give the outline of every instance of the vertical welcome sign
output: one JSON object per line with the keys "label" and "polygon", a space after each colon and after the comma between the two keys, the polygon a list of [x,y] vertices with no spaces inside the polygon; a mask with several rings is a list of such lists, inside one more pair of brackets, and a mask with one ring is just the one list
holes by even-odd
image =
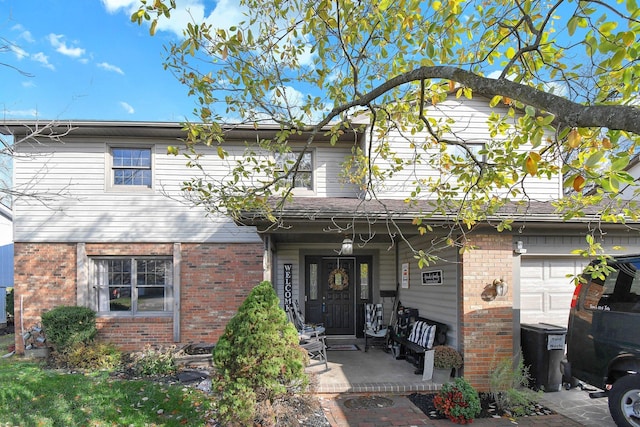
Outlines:
{"label": "vertical welcome sign", "polygon": [[292,305],[292,264],[284,264],[284,303],[285,307]]}

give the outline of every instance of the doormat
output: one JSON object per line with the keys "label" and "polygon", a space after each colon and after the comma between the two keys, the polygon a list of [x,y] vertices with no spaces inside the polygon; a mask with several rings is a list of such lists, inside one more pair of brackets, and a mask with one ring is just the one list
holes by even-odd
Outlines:
{"label": "doormat", "polygon": [[357,345],[353,344],[340,344],[338,345],[332,345],[327,347],[327,350],[334,351],[359,351],[359,347]]}

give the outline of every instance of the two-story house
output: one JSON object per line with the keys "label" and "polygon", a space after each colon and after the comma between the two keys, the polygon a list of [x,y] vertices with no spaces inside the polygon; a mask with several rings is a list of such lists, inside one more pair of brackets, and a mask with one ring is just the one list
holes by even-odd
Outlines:
{"label": "two-story house", "polygon": [[[59,305],[88,305],[98,312],[99,337],[130,351],[147,344],[215,343],[251,288],[261,280],[270,279],[282,300],[298,300],[309,322],[324,322],[328,336],[362,336],[363,302],[384,302],[388,311],[394,298],[389,297],[399,283],[399,298],[404,306],[417,308],[423,316],[448,324],[448,343],[464,352],[464,375],[480,388],[487,388],[490,364],[519,352],[519,323],[544,321],[565,326],[573,287],[566,275],[579,272],[585,261],[570,252],[583,244],[590,217],[563,222],[549,203],[562,196],[562,176],[524,181],[531,201],[527,214],[519,217],[512,231],[497,232],[494,227],[480,225],[468,234],[476,249],[461,254],[456,247],[439,247],[440,261],[420,269],[413,253],[430,249],[434,237],[446,232],[450,217],[445,213],[430,218],[431,232],[423,236],[411,222],[421,209],[429,209],[429,199],[410,206],[403,202],[414,187],[415,175],[426,176],[437,172],[430,170],[399,172],[377,189],[378,200],[361,200],[359,187],[339,180],[342,162],[351,154],[354,143],[364,149],[379,142],[368,139],[369,133],[347,133],[333,146],[321,138],[315,140],[293,200],[280,212],[285,227],[274,228],[263,218],[247,215],[237,222],[223,215],[207,215],[203,208],[183,203],[181,183],[200,172],[186,167],[184,158],[166,153],[168,146],[178,144],[184,133],[179,123],[115,122],[61,122],[56,130],[65,133],[61,142],[45,138],[24,141],[16,146],[14,185],[48,197],[41,199],[24,197],[14,200],[16,324],[27,328],[39,322],[42,312]],[[271,136],[275,129],[263,126],[256,129],[237,127],[228,130],[225,140],[226,157],[220,158],[213,149],[201,161],[209,175],[223,180],[231,163],[241,159],[247,142]],[[431,114],[463,118],[460,133],[482,145],[489,109],[486,100],[448,99]],[[622,246],[625,252],[640,252],[640,235],[619,225],[608,227],[605,247]],[[0,132],[24,136],[35,123],[3,122]],[[507,294],[487,297],[487,286],[501,278],[507,285]],[[411,148],[400,135],[389,143],[410,156]],[[305,142],[305,134],[291,141],[293,149]]]}

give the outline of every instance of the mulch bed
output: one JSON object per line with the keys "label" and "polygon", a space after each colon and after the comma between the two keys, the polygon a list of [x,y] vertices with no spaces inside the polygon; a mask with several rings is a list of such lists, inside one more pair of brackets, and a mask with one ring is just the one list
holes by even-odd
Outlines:
{"label": "mulch bed", "polygon": [[[418,393],[414,393],[406,397],[426,415],[431,419],[446,419],[445,415],[441,414],[437,411],[433,402],[435,394],[431,393],[424,394]],[[512,414],[499,410],[493,398],[487,393],[479,393],[481,408],[481,414],[475,418],[493,418],[512,417]],[[529,414],[524,416],[541,416],[555,414],[552,410],[539,404],[534,404],[529,410]]]}

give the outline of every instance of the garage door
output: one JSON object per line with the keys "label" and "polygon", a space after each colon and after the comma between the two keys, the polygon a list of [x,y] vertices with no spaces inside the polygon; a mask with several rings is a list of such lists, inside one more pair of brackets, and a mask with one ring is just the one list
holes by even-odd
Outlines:
{"label": "garage door", "polygon": [[521,261],[521,323],[548,323],[561,326],[567,326],[570,303],[574,289],[574,284],[566,275],[575,275],[581,272],[587,261],[581,258],[569,258],[557,257],[551,258],[539,257],[523,257]]}

